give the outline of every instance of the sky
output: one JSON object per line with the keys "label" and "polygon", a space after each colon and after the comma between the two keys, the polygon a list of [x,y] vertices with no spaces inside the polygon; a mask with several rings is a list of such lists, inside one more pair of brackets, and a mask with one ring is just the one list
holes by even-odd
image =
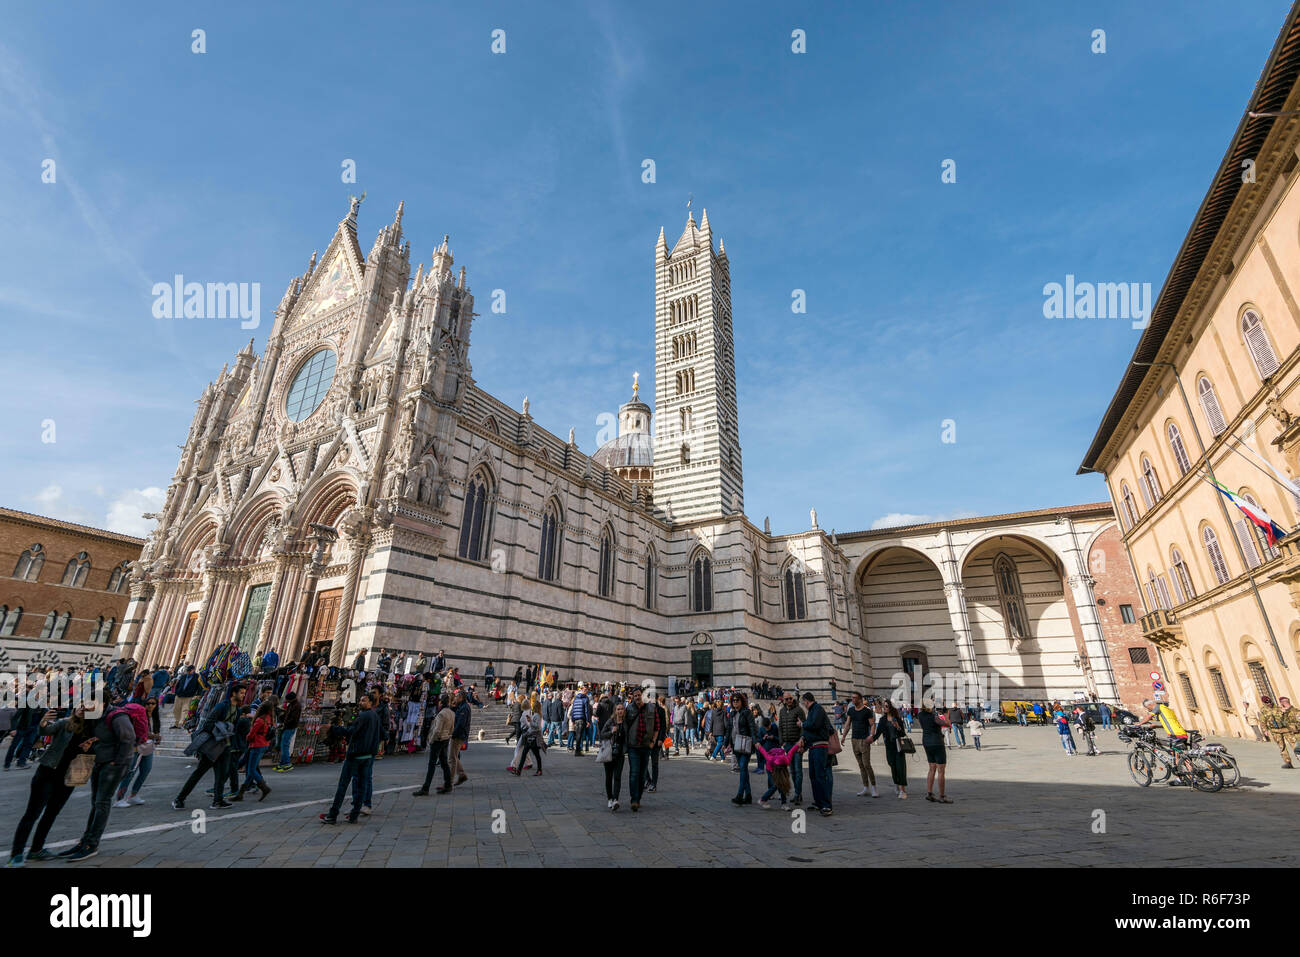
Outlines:
{"label": "sky", "polygon": [[[477,384],[517,409],[527,395],[537,424],[594,452],[605,415],[630,398],[633,371],[653,383],[654,245],[661,226],[672,244],[691,210],[705,209],[729,256],[746,513],[780,533],[804,530],[815,507],[822,527],[848,530],[1106,500],[1100,477],[1074,475],[1141,334],[1127,318],[1045,318],[1045,284],[1081,281],[1162,283],[1240,119],[1288,9],[1284,2],[882,3],[364,3],[29,4],[10,7],[0,28],[0,402],[0,505],[142,535],[176,468],[199,394],[251,336],[260,354],[285,287],[329,242],[353,195],[365,192],[358,237],[365,252],[402,199],[414,270],[446,235],[477,299],[470,358]],[[246,330],[238,318],[155,318],[153,286],[180,273],[187,281],[259,284],[260,326]],[[494,289],[505,291],[505,314],[490,312]]]}

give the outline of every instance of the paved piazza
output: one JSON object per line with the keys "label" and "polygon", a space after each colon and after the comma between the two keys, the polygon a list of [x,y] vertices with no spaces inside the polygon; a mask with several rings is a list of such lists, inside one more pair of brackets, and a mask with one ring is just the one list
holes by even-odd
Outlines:
{"label": "paved piazza", "polygon": [[[1242,786],[1210,795],[1162,785],[1143,790],[1132,783],[1113,732],[1100,732],[1101,757],[1065,757],[1054,729],[992,726],[986,732],[983,748],[950,751],[951,807],[924,802],[924,764],[910,762],[911,796],[903,803],[885,785],[880,799],[856,798],[859,782],[851,752],[841,754],[834,785],[836,814],[828,819],[810,813],[804,833],[794,833],[790,814],[729,804],[737,777],[721,764],[708,764],[695,754],[661,763],[659,792],[647,795],[638,815],[628,811],[626,770],[619,813],[606,811],[601,770],[592,756],[576,759],[562,749],[550,749],[544,776],[515,778],[504,770],[513,748],[494,742],[473,742],[465,757],[470,780],[447,797],[412,798],[426,763],[423,755],[385,758],[376,765],[374,815],[356,825],[323,826],[317,818],[332,794],[339,768],[324,763],[266,777],[274,791],[267,800],[208,814],[205,834],[192,833],[191,809],[205,807],[210,775],[191,797],[186,813],[167,807],[187,772],[188,758],[159,756],[143,793],[147,805],[114,810],[98,856],[81,865],[29,864],[28,868],[315,866],[321,867],[594,865],[631,856],[654,866],[838,865],[993,866],[1297,866],[1300,846],[1286,823],[1300,814],[1300,772],[1282,771],[1275,746],[1228,739],[1244,770]],[[50,848],[71,846],[85,823],[89,789],[79,787],[52,830]],[[26,800],[30,771],[0,773],[0,818],[12,828]],[[1093,833],[1094,811],[1105,811],[1105,834]],[[505,833],[493,833],[495,811],[504,811]],[[877,773],[888,780],[882,754],[873,751]]]}

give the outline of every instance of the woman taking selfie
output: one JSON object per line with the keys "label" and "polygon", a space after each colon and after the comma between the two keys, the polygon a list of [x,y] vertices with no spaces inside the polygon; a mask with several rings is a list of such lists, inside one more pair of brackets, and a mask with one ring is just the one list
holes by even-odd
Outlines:
{"label": "woman taking selfie", "polygon": [[[78,707],[68,719],[56,720],[56,711],[46,711],[40,726],[41,734],[52,735],[51,743],[40,756],[31,782],[28,804],[15,833],[8,867],[22,866],[26,860],[44,861],[55,858],[54,854],[44,849],[44,843],[52,825],[74,790],[76,785],[68,783],[70,767],[78,756],[87,756],[81,784],[88,780],[89,765],[94,759],[85,753],[91,748],[91,739],[84,718],[84,707]],[[31,852],[24,857],[24,846],[35,824]]]}

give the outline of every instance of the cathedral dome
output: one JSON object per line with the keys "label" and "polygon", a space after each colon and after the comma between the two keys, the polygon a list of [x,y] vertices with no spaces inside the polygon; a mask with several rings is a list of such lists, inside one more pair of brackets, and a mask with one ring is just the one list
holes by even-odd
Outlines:
{"label": "cathedral dome", "polygon": [[628,467],[653,467],[654,449],[652,436],[645,432],[634,432],[619,436],[603,445],[592,457],[593,461],[606,468],[617,469]]}

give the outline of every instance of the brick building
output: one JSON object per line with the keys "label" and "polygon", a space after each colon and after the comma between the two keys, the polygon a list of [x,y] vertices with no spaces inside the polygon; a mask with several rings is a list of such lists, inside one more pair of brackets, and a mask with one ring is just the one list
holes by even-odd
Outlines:
{"label": "brick building", "polygon": [[1142,613],[1141,597],[1128,560],[1118,526],[1112,523],[1092,542],[1089,552],[1089,569],[1094,581],[1093,590],[1096,597],[1097,611],[1110,659],[1119,701],[1123,707],[1141,715],[1141,702],[1152,694],[1151,672],[1160,670],[1158,653],[1154,645],[1144,638],[1139,620]]}
{"label": "brick building", "polygon": [[128,602],[129,564],[139,558],[143,539],[0,507],[0,576],[0,620],[0,656],[15,664],[33,659],[74,668],[84,663],[88,656],[98,659],[111,658]]}

